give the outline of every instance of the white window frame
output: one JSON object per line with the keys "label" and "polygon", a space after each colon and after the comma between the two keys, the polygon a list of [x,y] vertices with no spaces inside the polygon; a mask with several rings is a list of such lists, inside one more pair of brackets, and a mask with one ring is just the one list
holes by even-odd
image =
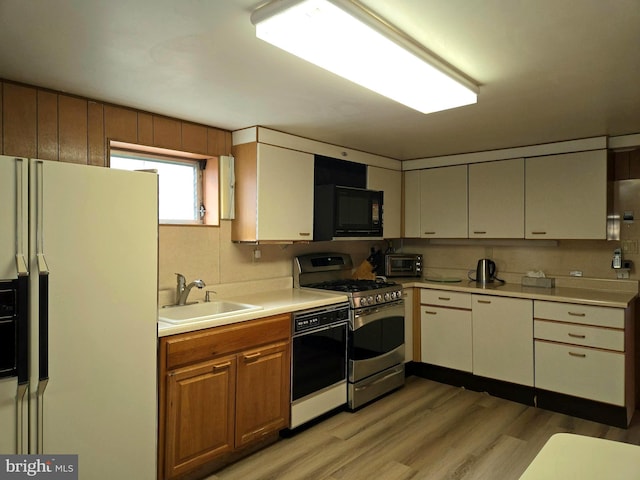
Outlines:
{"label": "white window frame", "polygon": [[[202,225],[204,222],[204,216],[205,210],[203,198],[203,163],[208,160],[204,158],[200,159],[185,158],[174,156],[131,150],[112,148],[110,152],[110,168],[112,157],[128,158],[133,160],[148,161],[171,164],[192,165],[196,173],[195,180],[195,187],[194,192],[196,196],[194,200],[194,219],[189,220],[181,219],[162,218],[159,209],[159,224],[189,225]],[[159,185],[159,196],[163,195]]]}

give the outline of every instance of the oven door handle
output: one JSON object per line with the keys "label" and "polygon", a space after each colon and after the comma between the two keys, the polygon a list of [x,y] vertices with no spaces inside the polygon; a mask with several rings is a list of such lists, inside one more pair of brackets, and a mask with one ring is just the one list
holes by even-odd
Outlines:
{"label": "oven door handle", "polygon": [[348,322],[346,319],[345,321],[324,326],[317,328],[313,328],[301,331],[293,334],[291,338],[296,338],[310,334],[318,333],[324,331],[335,328],[342,328],[348,326]]}
{"label": "oven door handle", "polygon": [[372,307],[361,310],[356,310],[354,314],[353,325],[353,331],[363,326],[381,319],[396,316],[404,317],[404,300],[400,300],[390,305],[385,305],[378,307]]}

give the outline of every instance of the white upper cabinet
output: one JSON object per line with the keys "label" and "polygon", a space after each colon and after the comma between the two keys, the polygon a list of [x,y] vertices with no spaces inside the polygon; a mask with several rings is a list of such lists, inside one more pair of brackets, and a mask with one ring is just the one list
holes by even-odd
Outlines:
{"label": "white upper cabinet", "polygon": [[524,206],[525,200],[524,183],[524,159],[513,159],[500,161],[469,164],[469,238],[524,238],[524,223],[525,215]]}
{"label": "white upper cabinet", "polygon": [[421,187],[420,183],[421,175],[421,170],[403,171],[404,182],[403,183],[403,211],[404,225],[403,238],[420,238],[420,207]]}
{"label": "white upper cabinet", "polygon": [[546,156],[526,159],[525,168],[525,189],[526,193],[525,208],[525,238],[532,239],[548,238],[553,239],[606,239],[607,203],[607,150],[594,150],[582,152]]}
{"label": "white upper cabinet", "polygon": [[314,156],[311,154],[259,143],[250,143],[234,146],[236,173],[236,217],[232,225],[232,241],[286,241],[313,240]]}
{"label": "white upper cabinet", "polygon": [[454,166],[404,172],[404,238],[467,238],[467,220],[468,216],[467,195],[467,165]]}
{"label": "white upper cabinet", "polygon": [[258,240],[311,240],[313,231],[313,192],[314,162],[313,155],[269,145],[258,144],[258,194],[257,199],[258,217]]}
{"label": "white upper cabinet", "polygon": [[401,238],[401,218],[402,172],[397,170],[368,166],[367,171],[367,189],[380,190],[384,192],[383,203],[383,232],[384,238]]}
{"label": "white upper cabinet", "polygon": [[421,171],[420,186],[420,238],[468,238],[468,227],[467,223],[468,209],[467,164],[447,167],[428,169]]}

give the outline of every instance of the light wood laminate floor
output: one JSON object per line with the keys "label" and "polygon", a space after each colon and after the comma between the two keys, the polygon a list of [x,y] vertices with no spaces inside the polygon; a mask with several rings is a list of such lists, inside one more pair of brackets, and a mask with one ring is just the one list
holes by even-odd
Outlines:
{"label": "light wood laminate floor", "polygon": [[416,377],[408,377],[405,387],[354,413],[341,412],[289,438],[285,439],[210,476],[206,480],[291,480],[295,479],[320,480],[482,479],[501,480],[518,479],[549,437],[558,432],[568,432],[626,442],[640,445],[640,420],[636,414],[629,429],[625,430],[548,411]]}

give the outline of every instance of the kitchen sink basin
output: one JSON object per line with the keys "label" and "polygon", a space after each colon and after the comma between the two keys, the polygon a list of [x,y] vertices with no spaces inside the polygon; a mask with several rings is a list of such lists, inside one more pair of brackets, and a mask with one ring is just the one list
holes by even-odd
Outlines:
{"label": "kitchen sink basin", "polygon": [[181,306],[173,306],[160,309],[158,317],[158,320],[175,324],[197,322],[241,314],[262,309],[263,307],[254,305],[235,302],[221,300],[221,301],[199,303]]}

